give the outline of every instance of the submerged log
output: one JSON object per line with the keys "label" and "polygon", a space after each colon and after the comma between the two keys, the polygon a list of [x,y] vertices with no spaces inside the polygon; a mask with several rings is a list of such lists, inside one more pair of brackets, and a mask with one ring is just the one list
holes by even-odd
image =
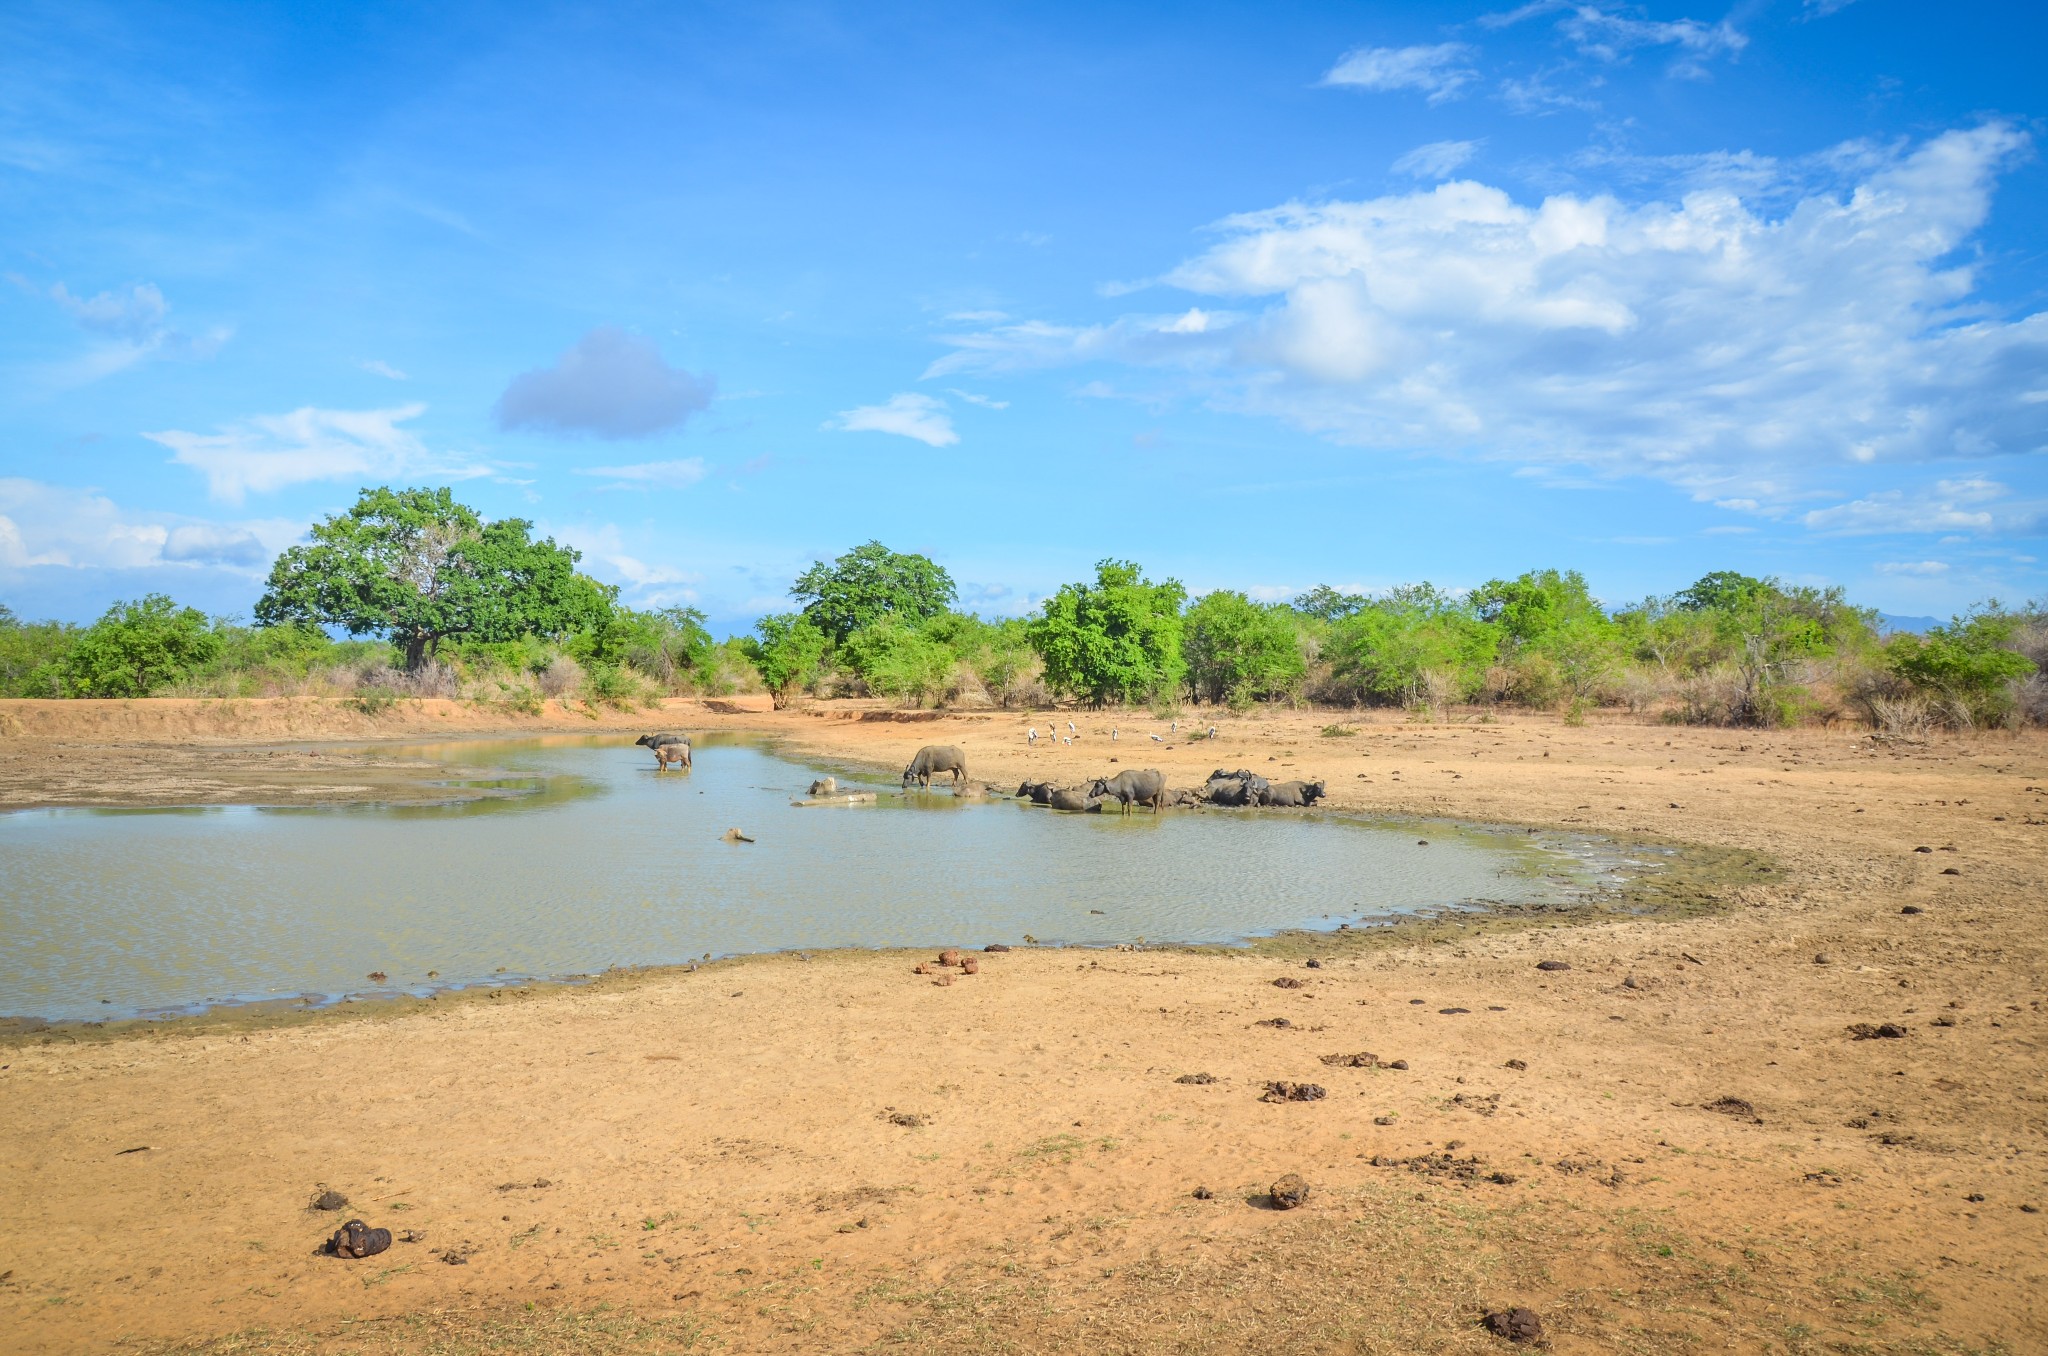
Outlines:
{"label": "submerged log", "polygon": [[854,792],[827,796],[810,797],[791,801],[792,805],[797,807],[846,806],[876,803],[879,793],[871,792]]}

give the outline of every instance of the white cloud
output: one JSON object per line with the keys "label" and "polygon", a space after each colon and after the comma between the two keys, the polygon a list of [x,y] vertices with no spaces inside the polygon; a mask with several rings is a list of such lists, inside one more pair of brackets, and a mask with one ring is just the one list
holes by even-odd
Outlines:
{"label": "white cloud", "polygon": [[547,528],[547,534],[583,553],[585,567],[598,577],[620,584],[627,603],[645,608],[698,603],[701,599],[697,588],[703,577],[670,565],[650,564],[628,550],[622,531],[613,523],[598,524],[577,524]]}
{"label": "white cloud", "polygon": [[23,478],[0,478],[0,568],[29,568],[143,570],[167,566],[221,566],[247,574],[259,573],[278,552],[302,535],[304,525],[293,520],[259,519],[236,523],[208,522],[170,514],[130,512],[100,493]]}
{"label": "white cloud", "polygon": [[73,293],[62,280],[43,290],[18,273],[10,273],[7,280],[32,295],[45,297],[71,316],[81,330],[101,341],[81,355],[46,366],[42,375],[53,386],[61,390],[86,385],[155,357],[201,360],[212,357],[231,336],[231,330],[220,326],[196,337],[172,327],[169,322],[170,304],[155,283],[138,283],[125,290],[103,291],[86,298]]}
{"label": "white cloud", "polygon": [[512,378],[496,406],[496,420],[501,429],[591,435],[606,439],[641,438],[681,426],[693,414],[707,408],[715,392],[715,377],[699,377],[668,365],[653,342],[613,326],[599,326],[585,335],[550,367],[531,370]]}
{"label": "white cloud", "polygon": [[364,371],[395,381],[406,381],[410,379],[407,373],[380,359],[362,360],[358,365]]}
{"label": "white cloud", "polygon": [[995,410],[1003,410],[1009,408],[1010,402],[954,388],[947,388],[950,394],[970,403]]}
{"label": "white cloud", "polygon": [[190,524],[171,528],[162,548],[162,559],[171,562],[252,566],[266,563],[272,554],[254,532],[244,528],[218,524]]}
{"label": "white cloud", "polygon": [[1429,103],[1439,103],[1456,96],[1462,87],[1477,78],[1477,73],[1466,63],[1474,52],[1468,45],[1456,42],[1395,48],[1360,48],[1348,53],[1324,76],[1323,84],[1383,91],[1413,89],[1427,93]]}
{"label": "white cloud", "polygon": [[1474,158],[1482,144],[1480,140],[1447,140],[1432,142],[1416,147],[1393,162],[1392,171],[1420,178],[1446,178]]}
{"label": "white cloud", "polygon": [[61,280],[49,289],[50,298],[72,315],[80,326],[90,331],[140,343],[150,342],[164,330],[169,307],[160,289],[152,283],[138,284],[126,293],[102,292],[90,298],[75,297]]}
{"label": "white cloud", "polygon": [[1815,530],[1842,535],[1957,532],[1980,534],[1989,532],[2037,530],[2048,504],[2011,499],[2008,486],[1980,477],[1938,480],[1931,488],[1909,492],[1894,490],[1875,492],[1858,499],[1805,513],[1800,521]]}
{"label": "white cloud", "polygon": [[603,478],[617,483],[622,487],[663,488],[686,488],[701,481],[709,471],[703,457],[690,458],[604,467],[574,468],[575,474]]}
{"label": "white cloud", "polygon": [[1619,60],[1633,48],[1671,46],[1700,57],[1738,53],[1746,47],[1748,38],[1725,20],[1710,25],[1691,19],[1654,21],[1632,18],[1595,5],[1575,5],[1557,27],[1586,55],[1609,61]]}
{"label": "white cloud", "polygon": [[1855,0],[1804,0],[1804,7],[1809,17],[1826,17],[1848,7]]}
{"label": "white cloud", "polygon": [[2029,144],[2011,127],[1997,122],[1882,154],[1846,147],[1841,160],[1861,168],[1847,192],[1795,189],[1767,210],[1746,187],[1699,181],[1677,201],[1625,202],[1609,194],[1558,194],[1533,205],[1474,181],[1364,201],[1291,203],[1225,220],[1218,243],[1164,278],[1194,295],[1249,301],[1256,313],[1200,334],[1167,334],[1160,317],[1133,316],[1084,328],[1027,321],[959,337],[933,373],[1104,361],[1177,369],[1187,389],[1224,409],[1273,415],[1346,444],[1476,455],[1662,477],[1709,499],[1748,499],[1774,512],[1808,496],[1803,484],[1815,468],[2036,452],[2048,446],[2048,405],[2023,399],[2048,367],[2048,313],[1999,320],[1974,299],[1971,262],[1954,257],[1987,218],[1996,174]]}
{"label": "white cloud", "polygon": [[1889,562],[1877,564],[1875,568],[1880,573],[1891,575],[1903,575],[1925,577],[1936,577],[1947,573],[1951,567],[1942,561],[1924,560],[1916,562]]}
{"label": "white cloud", "polygon": [[172,460],[205,474],[211,498],[237,504],[250,492],[265,493],[304,482],[428,474],[464,480],[489,473],[490,467],[432,453],[412,431],[397,426],[424,413],[426,405],[414,403],[394,408],[359,411],[328,410],[306,407],[286,414],[255,416],[209,435],[173,430],[143,434],[174,452]]}
{"label": "white cloud", "polygon": [[899,393],[881,405],[861,407],[839,413],[836,422],[829,422],[825,427],[851,431],[871,431],[895,434],[920,441],[934,447],[951,446],[959,441],[943,402],[918,393]]}

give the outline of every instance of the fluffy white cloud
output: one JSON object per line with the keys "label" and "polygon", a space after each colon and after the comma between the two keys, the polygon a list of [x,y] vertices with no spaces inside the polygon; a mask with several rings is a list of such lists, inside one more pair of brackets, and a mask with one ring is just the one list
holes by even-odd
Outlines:
{"label": "fluffy white cloud", "polygon": [[325,410],[307,407],[286,414],[256,416],[208,435],[170,429],[143,435],[173,451],[173,461],[199,470],[207,479],[211,497],[237,504],[250,492],[265,493],[303,482],[428,474],[464,480],[489,473],[489,467],[431,453],[415,434],[398,426],[421,415],[427,406],[417,403],[392,408],[361,411]]}
{"label": "fluffy white cloud", "polygon": [[1482,142],[1475,140],[1445,140],[1420,145],[1392,163],[1392,171],[1420,178],[1446,178],[1476,155]]}
{"label": "fluffy white cloud", "polygon": [[1324,77],[1323,84],[1381,91],[1412,89],[1424,92],[1432,104],[1455,97],[1464,86],[1477,78],[1477,72],[1466,64],[1474,52],[1469,46],[1456,42],[1432,45],[1363,48],[1347,53]]}
{"label": "fluffy white cloud", "polygon": [[409,374],[382,360],[362,360],[358,365],[364,371],[395,381],[409,381]]}
{"label": "fluffy white cloud", "polygon": [[899,393],[881,405],[858,407],[841,413],[825,427],[849,431],[872,431],[894,434],[914,439],[935,447],[951,446],[959,441],[945,405],[937,399],[917,393]]}
{"label": "fluffy white cloud", "polygon": [[101,493],[17,477],[0,479],[0,567],[111,570],[146,570],[168,565],[224,567],[250,573],[265,567],[278,551],[302,535],[303,525],[295,521],[259,519],[236,523],[203,522],[174,515],[126,511]]}
{"label": "fluffy white cloud", "polygon": [[709,471],[703,457],[689,458],[604,467],[575,468],[576,474],[607,479],[622,487],[659,488],[686,488],[701,481]]}
{"label": "fluffy white cloud", "polygon": [[1836,157],[1858,173],[1835,192],[1778,181],[1770,210],[1743,187],[1760,170],[1746,161],[1742,183],[1718,186],[1699,178],[1677,202],[1559,194],[1532,205],[1476,181],[1364,201],[1286,205],[1225,220],[1220,242],[1164,279],[1194,294],[1244,300],[1262,308],[1241,322],[1168,335],[1158,317],[1130,317],[1086,328],[1023,322],[958,338],[933,372],[1104,360],[1182,368],[1189,387],[1225,408],[1275,415],[1346,444],[1452,452],[1661,476],[1714,500],[1746,498],[1772,512],[1799,497],[1802,474],[1817,467],[2037,452],[2048,446],[2048,402],[2028,399],[2048,364],[2048,313],[2001,321],[1973,302],[1972,264],[1955,254],[1987,217],[1995,174],[2027,145],[2023,134],[1996,122],[1881,155],[1864,146]]}
{"label": "fluffy white cloud", "polygon": [[582,337],[553,366],[524,372],[511,381],[495,407],[500,428],[589,435],[607,439],[641,438],[681,426],[692,415],[708,407],[716,389],[715,377],[697,376],[668,364],[652,341],[614,326],[599,326]]}
{"label": "fluffy white cloud", "polygon": [[1800,521],[1814,530],[1843,535],[1915,533],[1973,533],[2038,530],[2048,513],[2048,503],[2012,499],[2007,485],[1979,477],[1938,480],[1932,487],[1909,493],[1897,490],[1876,492],[1854,500],[1805,513]]}
{"label": "fluffy white cloud", "polygon": [[8,273],[7,280],[31,295],[46,298],[72,317],[79,328],[99,341],[86,352],[44,367],[42,377],[60,390],[85,385],[155,357],[202,359],[213,357],[232,332],[219,326],[198,337],[181,331],[169,324],[170,305],[159,287],[152,283],[140,283],[123,290],[102,291],[88,297],[76,294],[61,280],[44,289],[18,273]]}

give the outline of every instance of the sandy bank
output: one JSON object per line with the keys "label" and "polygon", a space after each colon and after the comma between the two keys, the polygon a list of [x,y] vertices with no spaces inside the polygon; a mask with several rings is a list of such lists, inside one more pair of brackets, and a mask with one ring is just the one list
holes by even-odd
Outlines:
{"label": "sandy bank", "polygon": [[[2048,1324],[2048,1213],[2048,1130],[2041,981],[2048,968],[2048,741],[2000,736],[1901,748],[1838,731],[1767,734],[1526,720],[1430,726],[1308,713],[1218,722],[1218,739],[1190,744],[1145,717],[1075,717],[1079,745],[1022,744],[1028,718],[996,713],[908,725],[805,713],[670,712],[669,723],[765,731],[819,761],[897,767],[923,741],[962,744],[977,776],[998,782],[1154,765],[1187,782],[1220,765],[1325,779],[1341,807],[1637,833],[1767,854],[1782,874],[1725,887],[1700,915],[1499,933],[1438,927],[1407,946],[1299,958],[1016,950],[941,988],[896,954],[783,957],[284,1029],[176,1029],[105,1043],[29,1037],[0,1048],[0,1328],[21,1351],[102,1351],[119,1339],[184,1342],[257,1327],[279,1334],[233,1350],[416,1349],[421,1331],[458,1342],[604,1351],[625,1321],[732,1350],[1485,1351],[1476,1315],[1507,1301],[1543,1311],[1557,1352],[2037,1350]],[[310,1255],[335,1219],[303,1209],[317,1183],[338,1187],[370,1221],[421,1237],[360,1264]],[[1304,1210],[1262,1209],[1264,1185],[1292,1170],[1316,1187]],[[1322,1084],[1322,1101],[1261,1102],[1274,1079]],[[1322,1058],[1365,1051],[1409,1069],[1335,1067]],[[1853,1023],[1902,1025],[1901,1039],[1854,1039]],[[254,740],[361,737],[304,726]],[[81,735],[0,739],[0,755]]]}

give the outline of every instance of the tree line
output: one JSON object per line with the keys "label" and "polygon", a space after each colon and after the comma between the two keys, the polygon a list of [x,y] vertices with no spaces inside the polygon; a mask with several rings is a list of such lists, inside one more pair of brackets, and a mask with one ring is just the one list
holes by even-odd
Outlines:
{"label": "tree line", "polygon": [[1555,710],[1574,720],[1602,706],[1689,723],[1783,725],[1850,717],[1893,731],[2048,722],[2048,616],[2038,604],[2011,610],[1990,601],[1923,635],[1881,634],[1875,612],[1849,603],[1842,592],[1718,570],[1674,593],[1611,609],[1594,598],[1577,570],[1540,569],[1458,593],[1421,583],[1366,597],[1321,585],[1283,603],[1222,589],[1193,599],[1177,580],[1152,581],[1135,561],[1104,559],[1091,580],[1066,584],[1026,617],[990,620],[959,610],[957,585],[936,561],[869,541],[793,580],[791,609],[760,618],[748,636],[715,643],[695,609],[634,610],[619,603],[616,590],[579,572],[580,556],[515,518],[489,522],[442,490],[376,488],[276,559],[251,627],[209,617],[160,595],[117,604],[90,627],[23,622],[0,605],[0,694],[19,696],[249,695],[257,692],[342,691],[366,701],[444,694],[532,710],[548,699],[631,705],[663,694],[767,690],[779,706],[806,694],[878,696],[907,703],[1142,705],[1164,710],[1191,703],[1247,708],[1266,703],[1396,707],[1428,713],[1477,704]]}

